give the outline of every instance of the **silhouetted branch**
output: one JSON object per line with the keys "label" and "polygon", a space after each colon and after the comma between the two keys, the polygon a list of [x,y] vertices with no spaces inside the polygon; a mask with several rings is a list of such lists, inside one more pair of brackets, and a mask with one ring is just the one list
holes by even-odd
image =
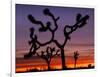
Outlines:
{"label": "silhouetted branch", "polygon": [[31,47],[29,53],[24,55],[24,58],[29,58],[36,53],[36,52],[40,47],[37,42],[37,37],[34,33],[34,28],[32,28],[34,27],[30,28],[30,36],[31,40],[29,41],[29,45],[31,45]]}
{"label": "silhouetted branch", "polygon": [[48,27],[52,24],[49,22],[47,22],[45,27],[44,24],[40,21],[36,20],[32,15],[28,15],[28,19],[34,24],[40,25],[41,27],[39,29],[40,32],[43,32],[48,30]]}
{"label": "silhouetted branch", "polygon": [[53,30],[49,28],[51,30],[49,31],[55,32],[56,31],[58,27],[57,22],[58,21],[60,17],[55,18],[53,14],[52,14],[48,8],[47,8],[45,9],[44,10],[44,14],[50,16],[54,22],[55,28],[54,30]]}
{"label": "silhouetted branch", "polygon": [[[84,24],[86,24],[88,19],[89,19],[89,16],[87,15],[83,17],[82,18],[81,14],[77,14],[76,21],[76,23],[72,26],[66,25],[64,28],[65,41],[64,42],[62,46],[64,47],[67,41],[68,40],[72,39],[70,38],[70,34],[77,30],[77,29],[82,27],[86,25]],[[69,32],[68,30],[69,28]]]}
{"label": "silhouetted branch", "polygon": [[[24,58],[28,59],[29,58],[33,56],[40,47],[37,48],[33,50],[35,51],[31,52],[30,52],[24,55]],[[35,52],[35,53],[34,54],[34,52]]]}

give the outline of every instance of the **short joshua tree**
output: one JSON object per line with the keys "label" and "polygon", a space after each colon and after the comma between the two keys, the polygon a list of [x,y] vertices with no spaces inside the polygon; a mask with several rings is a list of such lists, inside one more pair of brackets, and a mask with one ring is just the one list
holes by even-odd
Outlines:
{"label": "short joshua tree", "polygon": [[39,53],[37,53],[38,56],[45,60],[48,66],[48,70],[51,70],[50,65],[51,59],[57,55],[59,55],[59,51],[61,50],[56,50],[54,46],[54,48],[48,47],[47,47],[46,51],[41,51],[39,55]]}
{"label": "short joshua tree", "polygon": [[75,51],[74,54],[74,68],[76,68],[76,64],[79,57],[79,55],[78,51]]}

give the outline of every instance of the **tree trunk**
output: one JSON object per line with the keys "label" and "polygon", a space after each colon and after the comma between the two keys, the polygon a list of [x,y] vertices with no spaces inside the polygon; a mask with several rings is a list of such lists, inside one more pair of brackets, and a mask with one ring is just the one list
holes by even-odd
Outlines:
{"label": "tree trunk", "polygon": [[50,70],[50,62],[47,62],[48,66],[48,70]]}
{"label": "tree trunk", "polygon": [[76,59],[75,61],[74,68],[76,68]]}
{"label": "tree trunk", "polygon": [[64,52],[64,48],[61,48],[61,55],[62,65],[62,69],[66,69],[65,58]]}

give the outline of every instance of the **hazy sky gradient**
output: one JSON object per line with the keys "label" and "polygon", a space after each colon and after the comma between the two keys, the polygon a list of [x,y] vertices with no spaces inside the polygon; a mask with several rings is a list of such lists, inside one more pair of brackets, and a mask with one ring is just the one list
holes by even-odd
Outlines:
{"label": "hazy sky gradient", "polygon": [[[79,13],[83,15],[81,16],[89,15],[90,17],[87,24],[84,27],[80,28],[74,32],[69,36],[71,36],[71,40],[67,42],[66,46],[65,47],[65,54],[68,58],[67,62],[71,63],[69,62],[72,60],[73,56],[73,52],[77,50],[79,51],[80,55],[80,62],[86,60],[92,62],[94,61],[94,30],[94,9],[92,8],[81,8],[65,7],[56,7],[42,6],[32,5],[16,4],[16,58],[23,58],[24,54],[29,52],[30,45],[29,47],[28,42],[30,39],[30,34],[29,29],[30,27],[34,27],[35,29],[35,34],[37,34],[39,42],[45,42],[49,40],[50,40],[51,34],[49,31],[45,33],[45,32],[42,33],[38,32],[39,25],[32,24],[27,18],[28,14],[32,14],[35,18],[36,19],[41,21],[45,24],[47,21],[51,21],[52,22],[52,26],[54,26],[54,24],[51,18],[43,14],[43,10],[46,8],[49,8],[50,10],[54,15],[56,17],[60,16],[60,18],[57,23],[58,23],[59,26],[57,32],[56,31],[56,36],[55,38],[60,42],[58,43],[63,43],[64,41],[64,37],[63,30],[65,25],[69,25],[71,26],[76,23],[76,15]],[[43,47],[39,50],[45,50],[45,47]],[[18,63],[20,62],[20,63],[22,62],[17,60]],[[22,63],[24,61],[23,59]],[[52,46],[54,45],[53,43]]]}

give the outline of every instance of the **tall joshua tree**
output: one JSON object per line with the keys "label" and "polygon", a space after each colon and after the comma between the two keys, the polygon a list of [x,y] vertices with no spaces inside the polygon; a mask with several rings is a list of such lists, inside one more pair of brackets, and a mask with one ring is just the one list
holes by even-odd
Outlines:
{"label": "tall joshua tree", "polygon": [[75,60],[74,64],[74,68],[76,68],[76,64],[79,57],[79,54],[77,50],[75,53],[74,51],[74,62]]}
{"label": "tall joshua tree", "polygon": [[81,14],[77,14],[76,17],[76,23],[72,25],[65,25],[64,30],[63,28],[64,38],[65,38],[63,42],[64,43],[59,43],[57,39],[55,39],[55,32],[56,32],[58,28],[58,24],[57,23],[60,18],[59,16],[57,17],[54,16],[54,14],[52,14],[48,8],[45,8],[43,11],[44,15],[47,16],[51,17],[52,21],[53,19],[54,25],[55,26],[53,30],[51,27],[51,23],[49,20],[44,26],[43,22],[36,19],[30,14],[28,16],[29,21],[34,24],[40,25],[39,32],[45,32],[50,31],[52,35],[51,39],[49,41],[42,43],[37,39],[36,41],[35,39],[35,43],[36,43],[41,47],[42,46],[46,46],[47,44],[54,43],[56,44],[59,49],[60,47],[61,53],[62,67],[62,69],[66,69],[65,59],[64,48],[66,44],[68,41],[69,40],[71,39],[70,35],[75,31],[80,28],[82,28],[86,23],[87,25],[87,19],[88,21],[89,17],[88,15],[82,16]]}
{"label": "tall joshua tree", "polygon": [[57,55],[59,54],[59,50],[55,50],[55,46],[54,48],[48,47],[47,47],[46,51],[41,51],[39,55],[39,53],[36,53],[38,56],[45,60],[48,66],[48,70],[51,70],[50,65],[51,59]]}

